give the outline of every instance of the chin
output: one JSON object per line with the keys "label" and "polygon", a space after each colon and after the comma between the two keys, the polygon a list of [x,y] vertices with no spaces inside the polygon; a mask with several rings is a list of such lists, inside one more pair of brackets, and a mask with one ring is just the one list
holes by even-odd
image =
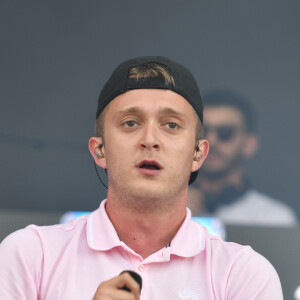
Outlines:
{"label": "chin", "polygon": [[163,210],[173,205],[177,199],[175,193],[171,186],[161,182],[160,183],[152,181],[147,182],[127,184],[123,191],[124,200],[127,206],[141,212],[154,212],[158,210]]}
{"label": "chin", "polygon": [[133,185],[131,191],[132,189],[132,193],[136,195],[137,197],[142,198],[149,199],[149,198],[154,200],[155,199],[165,198],[169,191],[166,184],[158,183],[160,182],[155,182],[150,180],[139,184],[137,185]]}
{"label": "chin", "polygon": [[155,176],[151,177],[143,176],[135,176],[135,174],[124,176],[110,177],[110,186],[115,191],[114,194],[121,198],[123,202],[126,206],[135,206],[139,208],[146,208],[150,209],[159,208],[163,209],[165,205],[169,207],[181,198],[180,195],[187,190],[187,186],[190,173],[183,174],[181,173],[172,174],[172,176]]}

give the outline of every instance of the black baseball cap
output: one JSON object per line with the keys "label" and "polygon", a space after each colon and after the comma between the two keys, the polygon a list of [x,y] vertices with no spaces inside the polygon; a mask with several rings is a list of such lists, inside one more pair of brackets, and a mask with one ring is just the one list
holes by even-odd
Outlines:
{"label": "black baseball cap", "polygon": [[[199,117],[199,118],[203,125],[203,106],[202,101],[197,83],[191,72],[186,68],[180,64],[165,57],[159,56],[144,56],[127,60],[118,65],[113,72],[100,93],[96,117],[97,119],[105,107],[117,96],[126,92],[127,91],[135,89],[166,89],[174,91],[184,97],[192,106]],[[168,82],[162,77],[143,77],[138,79],[134,78],[129,78],[129,70],[134,67],[149,63],[153,63],[164,66],[169,72],[174,79],[174,84]],[[189,184],[193,183],[197,177],[198,173],[198,170],[190,174]]]}

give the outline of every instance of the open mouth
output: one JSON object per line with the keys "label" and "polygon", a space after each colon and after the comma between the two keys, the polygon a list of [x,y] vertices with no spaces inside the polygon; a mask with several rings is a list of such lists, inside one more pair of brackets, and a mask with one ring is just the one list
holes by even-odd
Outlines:
{"label": "open mouth", "polygon": [[142,164],[139,168],[147,169],[152,170],[160,170],[160,167],[155,164]]}
{"label": "open mouth", "polygon": [[140,169],[153,170],[159,170],[163,168],[156,162],[154,161],[145,161],[145,160],[141,162],[140,163],[138,166]]}

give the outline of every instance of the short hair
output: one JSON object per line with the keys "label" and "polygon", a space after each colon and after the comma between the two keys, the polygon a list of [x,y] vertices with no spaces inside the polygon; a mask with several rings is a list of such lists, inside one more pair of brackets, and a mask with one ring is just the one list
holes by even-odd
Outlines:
{"label": "short hair", "polygon": [[[142,78],[147,78],[151,77],[153,78],[158,77],[162,77],[165,79],[166,83],[171,84],[175,87],[175,82],[173,77],[170,72],[166,66],[155,63],[146,63],[130,68],[129,71],[128,78],[134,78],[138,81]],[[104,120],[106,111],[109,105],[109,103],[103,110],[100,114],[96,121],[95,130],[95,135],[104,138]],[[196,119],[196,143],[203,137],[203,127],[200,119],[195,110],[194,112]]]}
{"label": "short hair", "polygon": [[[249,99],[242,94],[235,91],[224,89],[214,89],[203,93],[202,97],[204,105],[204,107],[210,107],[227,106],[232,107],[238,110],[242,113],[245,123],[245,128],[247,132],[252,132],[252,133],[256,131],[256,117],[255,110],[252,104]],[[205,119],[204,122],[205,124]]]}
{"label": "short hair", "polygon": [[134,78],[138,81],[141,78],[149,78],[162,77],[164,78],[166,83],[171,84],[175,86],[174,78],[173,77],[170,73],[170,72],[166,67],[156,63],[146,63],[131,68],[129,69],[129,73],[128,78]]}

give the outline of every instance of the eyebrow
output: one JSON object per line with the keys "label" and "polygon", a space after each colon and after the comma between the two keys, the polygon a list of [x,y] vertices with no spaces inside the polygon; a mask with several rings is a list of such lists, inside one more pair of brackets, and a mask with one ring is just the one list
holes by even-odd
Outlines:
{"label": "eyebrow", "polygon": [[[174,109],[169,107],[166,107],[159,110],[160,115],[161,114],[174,115],[182,116],[180,117],[186,118],[186,115],[183,113]],[[123,114],[134,113],[143,113],[143,110],[141,108],[137,107],[129,107],[128,109],[122,110],[117,113],[118,116]]]}
{"label": "eyebrow", "polygon": [[117,111],[117,115],[120,115],[130,113],[137,113],[142,112],[140,111],[142,110],[137,107],[129,107],[128,109],[122,110],[118,112]]}

